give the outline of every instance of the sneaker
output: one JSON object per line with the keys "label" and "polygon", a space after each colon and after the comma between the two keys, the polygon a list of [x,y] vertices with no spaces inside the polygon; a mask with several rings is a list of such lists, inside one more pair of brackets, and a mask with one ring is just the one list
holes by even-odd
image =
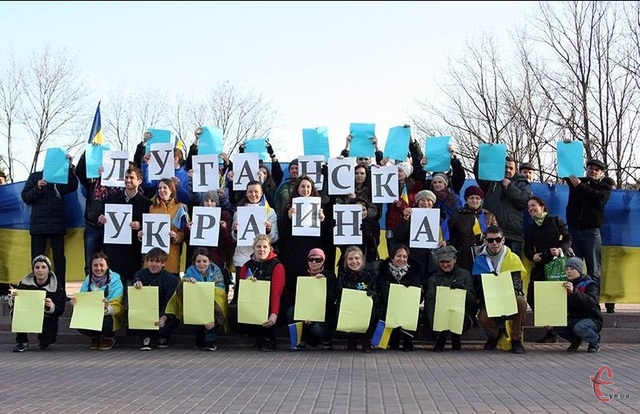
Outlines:
{"label": "sneaker", "polygon": [[307,345],[306,343],[301,341],[298,345],[291,347],[291,351],[298,351],[303,350],[305,349]]}
{"label": "sneaker", "polygon": [[570,346],[567,349],[568,352],[577,352],[582,343],[582,340],[578,340],[577,342],[571,342]]}
{"label": "sneaker", "polygon": [[92,337],[91,340],[89,347],[90,350],[98,350],[100,343],[100,337],[98,336],[94,337]]}
{"label": "sneaker", "polygon": [[512,350],[511,348],[512,353],[517,354],[525,354],[526,352],[525,348],[523,346],[521,341],[512,340]]}
{"label": "sneaker", "polygon": [[169,346],[169,344],[167,338],[161,337],[160,337],[157,342],[157,347],[160,348],[168,348]]}
{"label": "sneaker", "polygon": [[549,330],[547,330],[545,335],[543,337],[536,341],[536,343],[557,343],[558,339],[558,337],[556,334]]}
{"label": "sneaker", "polygon": [[38,345],[38,349],[41,350],[47,350],[49,346],[48,344],[39,343]]}
{"label": "sneaker", "polygon": [[587,352],[592,353],[598,353],[600,349],[600,346],[597,342],[597,344],[589,344],[587,351]]}
{"label": "sneaker", "polygon": [[217,349],[217,344],[214,342],[206,342],[204,347],[203,350],[206,351],[216,351]]}
{"label": "sneaker", "polygon": [[14,347],[12,352],[24,352],[28,350],[28,344],[26,343],[17,343]]}
{"label": "sneaker", "polygon": [[493,350],[496,348],[498,341],[499,338],[497,337],[495,338],[490,338],[485,342],[484,346],[484,350]]}
{"label": "sneaker", "polygon": [[144,337],[141,342],[140,349],[142,351],[149,351],[152,349],[151,344],[151,339],[148,337]]}
{"label": "sneaker", "polygon": [[115,344],[115,339],[113,338],[107,338],[103,337],[100,341],[100,346],[99,344],[98,350],[108,350],[112,349]]}
{"label": "sneaker", "polygon": [[332,342],[333,341],[322,342],[322,349],[325,350],[331,350],[333,349]]}

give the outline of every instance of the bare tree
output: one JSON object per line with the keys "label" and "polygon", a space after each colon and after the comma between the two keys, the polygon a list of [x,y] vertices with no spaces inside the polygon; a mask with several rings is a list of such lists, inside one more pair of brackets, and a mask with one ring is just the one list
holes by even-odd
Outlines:
{"label": "bare tree", "polygon": [[68,134],[69,130],[73,123],[79,121],[84,101],[88,94],[88,90],[79,78],[72,63],[64,52],[54,55],[47,47],[39,55],[35,53],[25,74],[25,105],[22,114],[22,121],[31,135],[35,149],[30,172],[35,172],[39,157],[45,146],[54,138],[58,140],[57,144],[70,147],[84,138]]}
{"label": "bare tree", "polygon": [[7,61],[7,65],[2,71],[0,75],[0,124],[3,128],[0,132],[2,136],[6,137],[7,148],[6,157],[0,154],[0,161],[8,169],[8,179],[11,180],[14,175],[14,163],[13,146],[14,128],[17,123],[19,114],[22,109],[22,105],[23,95],[22,91],[23,87],[23,68],[20,67],[13,56]]}
{"label": "bare tree", "polygon": [[233,153],[242,142],[248,139],[267,137],[278,113],[264,97],[251,91],[245,92],[227,80],[219,83],[209,91],[208,98],[205,102],[206,114],[205,124],[210,124],[222,129],[225,138],[224,149],[229,154]]}
{"label": "bare tree", "polygon": [[203,125],[195,121],[194,112],[194,102],[186,100],[183,95],[177,95],[171,108],[171,113],[169,117],[169,126],[184,143],[187,146],[186,150],[188,150],[188,145],[193,133],[197,126]]}
{"label": "bare tree", "polygon": [[[132,106],[130,96],[126,91],[126,87],[122,86],[115,89],[110,92],[110,97],[106,102],[103,120],[106,125],[105,132],[105,138],[113,137],[117,143],[119,150],[130,151],[130,137],[133,121]],[[133,142],[137,142],[135,139]]]}
{"label": "bare tree", "polygon": [[[150,128],[161,129],[166,128],[167,122],[167,115],[168,107],[166,94],[159,89],[150,89],[145,92],[138,93],[134,99],[133,109],[133,118],[135,123],[134,132],[141,138],[144,133]],[[136,139],[134,142],[138,142]]]}

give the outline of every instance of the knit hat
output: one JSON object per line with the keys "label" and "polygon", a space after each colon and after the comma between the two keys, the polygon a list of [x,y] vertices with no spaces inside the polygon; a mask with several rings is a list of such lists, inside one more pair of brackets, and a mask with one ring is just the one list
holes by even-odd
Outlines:
{"label": "knit hat", "polygon": [[465,200],[471,196],[474,195],[478,196],[483,199],[484,199],[484,193],[482,189],[480,187],[476,186],[470,186],[465,190],[464,197]]}
{"label": "knit hat", "polygon": [[577,270],[580,274],[584,274],[584,266],[583,261],[581,258],[575,257],[571,257],[573,258],[568,259],[565,265],[565,267],[571,267]]}
{"label": "knit hat", "polygon": [[290,161],[289,166],[290,168],[293,165],[298,166],[299,162],[298,158],[297,158]]}
{"label": "knit hat", "polygon": [[437,178],[439,178],[443,180],[446,186],[450,185],[449,184],[449,180],[446,174],[442,173],[436,173],[433,177],[432,182]]}
{"label": "knit hat", "polygon": [[449,246],[443,246],[434,251],[433,255],[437,262],[455,260],[457,252],[456,247],[448,245]]}
{"label": "knit hat", "polygon": [[220,205],[218,196],[217,191],[213,190],[212,190],[204,193],[203,198],[202,197],[203,202],[206,200],[211,200],[215,202],[216,206],[218,206]]}
{"label": "knit hat", "polygon": [[32,262],[32,267],[34,267],[37,262],[42,262],[46,264],[50,271],[51,269],[51,264],[50,260],[47,256],[43,255],[39,255],[35,257]]}
{"label": "knit hat", "polygon": [[418,205],[418,202],[422,199],[424,199],[431,200],[434,205],[436,201],[436,197],[435,195],[432,191],[428,190],[421,190],[416,194],[415,199],[415,204]]}
{"label": "knit hat", "polygon": [[317,256],[322,258],[324,262],[325,258],[325,254],[323,250],[319,248],[314,248],[309,251],[308,257]]}
{"label": "knit hat", "polygon": [[402,163],[398,163],[397,166],[398,168],[402,169],[406,176],[408,177],[412,174],[413,170],[413,169],[412,165],[406,162],[400,162]]}

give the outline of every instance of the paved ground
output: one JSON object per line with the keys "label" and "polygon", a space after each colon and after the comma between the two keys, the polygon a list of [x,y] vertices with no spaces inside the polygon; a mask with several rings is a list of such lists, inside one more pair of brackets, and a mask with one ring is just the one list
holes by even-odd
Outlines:
{"label": "paved ground", "polygon": [[[244,347],[222,348],[212,354],[182,346],[143,352],[132,346],[115,348],[110,351],[91,351],[80,345],[58,345],[47,351],[31,350],[21,354],[11,353],[11,345],[4,344],[0,346],[0,363],[2,378],[0,385],[0,405],[2,413],[252,413],[442,413],[567,412],[572,413],[637,412],[640,405],[640,345],[603,345],[600,354],[566,353],[566,344],[529,345],[527,355],[515,355],[501,351],[486,352],[478,345],[467,346],[460,352],[447,351],[437,354],[422,346],[414,352],[378,351],[372,354],[354,353],[340,350],[326,351],[312,349],[294,353],[283,350],[267,353]],[[597,401],[591,379],[604,364],[612,368],[614,384],[600,387],[606,395],[616,388],[618,397],[608,403]]]}

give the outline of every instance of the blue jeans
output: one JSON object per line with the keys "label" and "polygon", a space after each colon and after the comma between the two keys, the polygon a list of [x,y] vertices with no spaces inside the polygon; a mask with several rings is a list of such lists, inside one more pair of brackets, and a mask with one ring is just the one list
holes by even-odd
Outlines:
{"label": "blue jeans", "polygon": [[586,264],[586,272],[600,288],[601,264],[602,258],[601,252],[602,244],[600,230],[599,228],[585,229],[580,229],[569,227],[569,231],[572,239],[572,248],[576,257],[583,258]]}
{"label": "blue jeans", "polygon": [[85,263],[84,272],[85,270],[85,275],[89,275],[90,265],[90,260],[93,255],[94,254],[103,250],[104,231],[104,227],[95,227],[86,223],[84,231],[84,243]]}
{"label": "blue jeans", "polygon": [[578,343],[581,339],[587,342],[591,345],[597,345],[600,341],[600,336],[597,324],[591,319],[570,319],[568,321],[568,326],[564,327],[556,328],[556,331],[559,336],[566,339],[572,343]]}

